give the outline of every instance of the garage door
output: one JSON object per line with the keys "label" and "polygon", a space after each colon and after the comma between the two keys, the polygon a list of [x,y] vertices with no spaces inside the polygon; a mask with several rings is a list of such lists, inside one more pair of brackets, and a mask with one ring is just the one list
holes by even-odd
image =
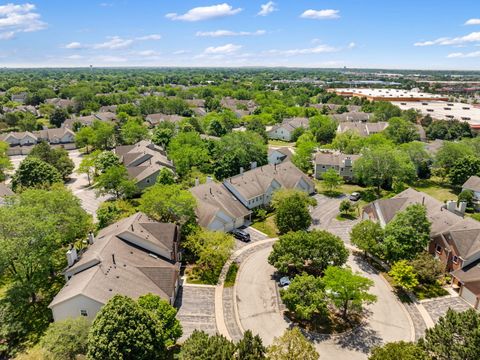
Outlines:
{"label": "garage door", "polygon": [[469,290],[464,286],[462,288],[461,297],[466,301],[473,306],[475,306],[476,302],[477,299],[475,294]]}

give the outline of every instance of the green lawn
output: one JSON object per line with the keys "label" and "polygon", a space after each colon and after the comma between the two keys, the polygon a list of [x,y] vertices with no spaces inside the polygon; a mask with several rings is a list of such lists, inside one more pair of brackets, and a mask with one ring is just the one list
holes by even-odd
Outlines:
{"label": "green lawn", "polygon": [[439,178],[432,177],[431,179],[425,180],[421,180],[417,181],[413,188],[419,191],[426,193],[431,196],[442,202],[449,200],[457,200],[457,196],[458,192],[457,192],[445,184],[442,183]]}
{"label": "green lawn", "polygon": [[233,262],[230,266],[225,279],[224,286],[225,287],[231,287],[235,284],[237,272],[238,272],[239,267],[237,263]]}
{"label": "green lawn", "polygon": [[269,139],[268,141],[268,145],[275,146],[295,146],[295,143],[293,142],[288,142],[280,140]]}
{"label": "green lawn", "polygon": [[278,229],[274,221],[274,215],[271,215],[261,221],[255,221],[251,226],[256,229],[264,233],[270,237],[276,237],[278,233]]}

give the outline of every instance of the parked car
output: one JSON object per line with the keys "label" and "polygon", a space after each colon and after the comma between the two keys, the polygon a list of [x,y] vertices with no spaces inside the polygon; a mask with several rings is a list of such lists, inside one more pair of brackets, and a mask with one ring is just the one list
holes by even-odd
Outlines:
{"label": "parked car", "polygon": [[360,193],[356,192],[354,192],[350,194],[349,199],[352,201],[358,201],[361,197]]}
{"label": "parked car", "polygon": [[239,229],[235,229],[231,231],[231,234],[237,239],[244,242],[249,242],[251,241],[250,234],[243,230]]}
{"label": "parked car", "polygon": [[289,277],[285,276],[285,277],[280,278],[279,282],[279,286],[284,288],[286,289],[290,285],[291,281]]}

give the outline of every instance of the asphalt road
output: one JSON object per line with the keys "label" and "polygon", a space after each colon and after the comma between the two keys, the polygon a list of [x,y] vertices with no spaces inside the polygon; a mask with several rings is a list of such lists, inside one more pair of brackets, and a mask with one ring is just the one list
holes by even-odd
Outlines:
{"label": "asphalt road", "polygon": [[[355,259],[351,256],[347,264],[375,282],[371,289],[372,293],[378,296],[378,301],[366,307],[369,313],[367,326],[358,330],[354,333],[327,339],[315,339],[314,343],[322,359],[342,359],[363,360],[368,358],[368,353],[371,348],[384,342],[404,340],[410,341],[412,334],[408,315],[382,278],[372,269],[359,259]],[[289,325],[288,321],[283,317],[279,307],[275,281],[273,280],[274,268],[268,264],[267,259],[272,247],[269,247],[258,251],[245,260],[241,265],[237,279],[236,291],[238,312],[240,321],[244,329],[249,329],[262,337],[264,344],[270,345],[275,337],[280,336]]]}

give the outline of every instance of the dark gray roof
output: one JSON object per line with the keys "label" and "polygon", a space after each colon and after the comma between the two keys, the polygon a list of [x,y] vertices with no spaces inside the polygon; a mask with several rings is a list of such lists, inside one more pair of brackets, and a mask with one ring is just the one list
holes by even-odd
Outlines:
{"label": "dark gray roof", "polygon": [[480,192],[480,177],[476,176],[471,176],[462,186],[463,189],[466,189],[471,190],[476,192]]}

